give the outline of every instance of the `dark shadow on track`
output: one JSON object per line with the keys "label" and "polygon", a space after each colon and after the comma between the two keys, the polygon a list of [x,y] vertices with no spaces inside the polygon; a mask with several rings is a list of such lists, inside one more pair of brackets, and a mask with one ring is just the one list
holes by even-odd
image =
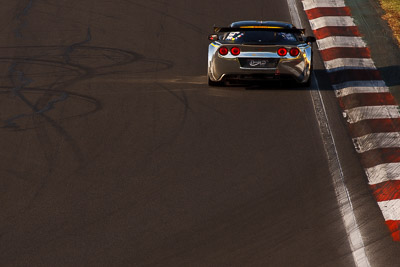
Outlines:
{"label": "dark shadow on track", "polygon": [[379,68],[378,69],[380,72],[387,86],[395,86],[400,85],[400,66],[398,65],[394,66],[390,66]]}
{"label": "dark shadow on track", "polygon": [[318,82],[318,87],[312,84],[310,86],[302,85],[294,81],[290,80],[267,80],[247,81],[243,81],[227,82],[222,86],[218,86],[215,88],[243,88],[247,90],[297,90],[295,91],[302,90],[306,91],[310,90],[333,91],[333,89],[329,82],[329,78],[325,69],[319,69],[313,71],[313,75],[311,79],[315,76]]}

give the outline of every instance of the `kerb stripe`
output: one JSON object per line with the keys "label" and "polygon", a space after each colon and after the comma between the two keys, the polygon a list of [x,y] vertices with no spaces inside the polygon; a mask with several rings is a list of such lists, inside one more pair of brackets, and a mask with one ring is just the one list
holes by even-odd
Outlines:
{"label": "kerb stripe", "polygon": [[382,80],[382,78],[379,71],[378,70],[362,69],[350,69],[348,70],[341,70],[334,72],[330,72],[329,75],[332,84],[336,84],[355,80],[361,81],[364,80]]}
{"label": "kerb stripe", "polygon": [[314,30],[313,31],[315,37],[319,40],[327,37],[336,35],[337,36],[356,36],[360,37],[362,35],[361,34],[356,26],[343,27],[329,26],[330,27],[325,27]]}
{"label": "kerb stripe", "polygon": [[394,200],[390,200],[386,201],[378,202],[378,204],[381,209],[384,216],[385,220],[389,220],[396,221],[400,220],[400,199],[396,199]]}
{"label": "kerb stripe", "polygon": [[366,168],[365,171],[367,175],[369,182],[370,186],[371,185],[377,184],[393,180],[400,180],[400,163],[395,162],[397,163],[386,163],[375,166],[374,167]]}
{"label": "kerb stripe", "polygon": [[344,7],[345,5],[344,0],[304,0],[303,2],[304,10],[306,10],[323,7]]}
{"label": "kerb stripe", "polygon": [[351,133],[351,136],[354,138],[369,134],[376,132],[400,132],[400,118],[386,118],[384,119],[373,119],[360,121],[356,123],[350,124],[348,125]]}
{"label": "kerb stripe", "polygon": [[309,20],[312,20],[320,17],[327,16],[351,16],[350,8],[348,7],[333,7],[335,8],[329,7],[319,7],[321,8],[316,8],[308,10],[305,11],[307,15]]}
{"label": "kerb stripe", "polygon": [[394,241],[400,241],[400,230],[399,232],[400,226],[400,221],[388,220],[386,223],[389,229],[389,230],[393,233],[391,234]]}
{"label": "kerb stripe", "polygon": [[321,17],[311,20],[310,19],[310,23],[312,30],[316,30],[320,28],[327,27],[349,27],[356,26],[351,16],[332,16],[330,17]]}
{"label": "kerb stripe", "polygon": [[350,47],[352,48],[357,47],[366,47],[366,45],[364,41],[363,41],[361,37],[345,36],[331,36],[323,39],[317,40],[317,44],[320,50],[323,50],[335,47],[341,47],[339,48]]}
{"label": "kerb stripe", "polygon": [[389,181],[373,185],[370,186],[377,201],[385,201],[395,199],[400,199],[400,182],[399,180],[395,180],[393,181]]}
{"label": "kerb stripe", "polygon": [[400,116],[397,105],[387,106],[389,105],[386,105],[382,106],[368,106],[358,107],[351,109],[345,110],[345,114],[346,113],[348,118],[347,121],[352,124],[363,120],[376,119],[399,118],[400,118]]}
{"label": "kerb stripe", "polygon": [[361,160],[364,167],[367,168],[373,167],[378,165],[381,164],[393,162],[400,162],[400,147],[398,148],[394,147],[396,148],[381,148],[373,150],[368,151],[360,154]]}
{"label": "kerb stripe", "polygon": [[344,83],[332,85],[335,90],[335,93],[337,97],[341,97],[352,94],[361,93],[372,93],[385,92],[389,92],[389,88],[386,85],[383,80],[380,80],[376,81],[349,81]]}
{"label": "kerb stripe", "polygon": [[324,61],[327,61],[339,58],[369,58],[371,57],[370,50],[366,47],[358,48],[360,47],[334,47],[332,48],[331,48],[320,51],[322,57]]}
{"label": "kerb stripe", "polygon": [[353,143],[355,144],[357,152],[359,153],[363,153],[370,150],[382,148],[388,148],[393,147],[400,148],[400,133],[398,132],[395,132],[391,133],[374,133],[366,135],[361,137],[355,138],[353,138]]}
{"label": "kerb stripe", "polygon": [[351,109],[357,107],[366,106],[370,106],[393,105],[397,105],[397,103],[394,97],[391,93],[362,93],[360,94],[354,94],[338,98],[341,107],[346,110],[347,109]]}
{"label": "kerb stripe", "polygon": [[326,70],[329,72],[338,71],[336,70],[353,69],[376,69],[375,65],[372,59],[368,58],[338,58],[328,61],[324,62]]}

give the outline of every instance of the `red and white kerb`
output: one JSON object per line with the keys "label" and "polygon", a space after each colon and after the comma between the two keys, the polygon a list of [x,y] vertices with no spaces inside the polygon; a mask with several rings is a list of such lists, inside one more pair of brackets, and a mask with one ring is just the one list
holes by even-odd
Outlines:
{"label": "red and white kerb", "polygon": [[333,87],[340,104],[347,117],[349,127],[356,150],[359,154],[371,188],[385,219],[387,225],[391,231],[393,240],[400,241],[400,116],[398,104],[389,90],[371,58],[370,51],[363,39],[351,15],[349,8],[345,6],[344,0],[303,0],[303,5],[312,29],[317,40],[317,44]]}

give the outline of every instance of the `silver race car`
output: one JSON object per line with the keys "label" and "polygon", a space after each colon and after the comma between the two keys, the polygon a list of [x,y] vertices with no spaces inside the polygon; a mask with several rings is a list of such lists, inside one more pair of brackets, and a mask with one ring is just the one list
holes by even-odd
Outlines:
{"label": "silver race car", "polygon": [[312,42],[316,41],[313,36],[304,37],[304,29],[299,29],[290,23],[270,21],[242,21],[232,23],[229,27],[214,27],[214,34],[209,35],[209,39],[213,42],[209,45],[208,58],[208,84],[211,86],[220,86],[225,84],[225,81],[256,80],[260,80],[273,79],[277,80],[288,79],[293,79],[303,86],[310,86],[312,67]]}

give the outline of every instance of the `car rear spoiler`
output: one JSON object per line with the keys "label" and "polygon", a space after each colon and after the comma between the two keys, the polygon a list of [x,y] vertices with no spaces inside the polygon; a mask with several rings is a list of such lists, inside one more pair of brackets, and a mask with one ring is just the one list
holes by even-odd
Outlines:
{"label": "car rear spoiler", "polygon": [[295,33],[304,34],[306,29],[290,28],[275,27],[269,26],[243,26],[241,27],[214,27],[214,33],[230,32],[243,31],[271,31],[282,32]]}

